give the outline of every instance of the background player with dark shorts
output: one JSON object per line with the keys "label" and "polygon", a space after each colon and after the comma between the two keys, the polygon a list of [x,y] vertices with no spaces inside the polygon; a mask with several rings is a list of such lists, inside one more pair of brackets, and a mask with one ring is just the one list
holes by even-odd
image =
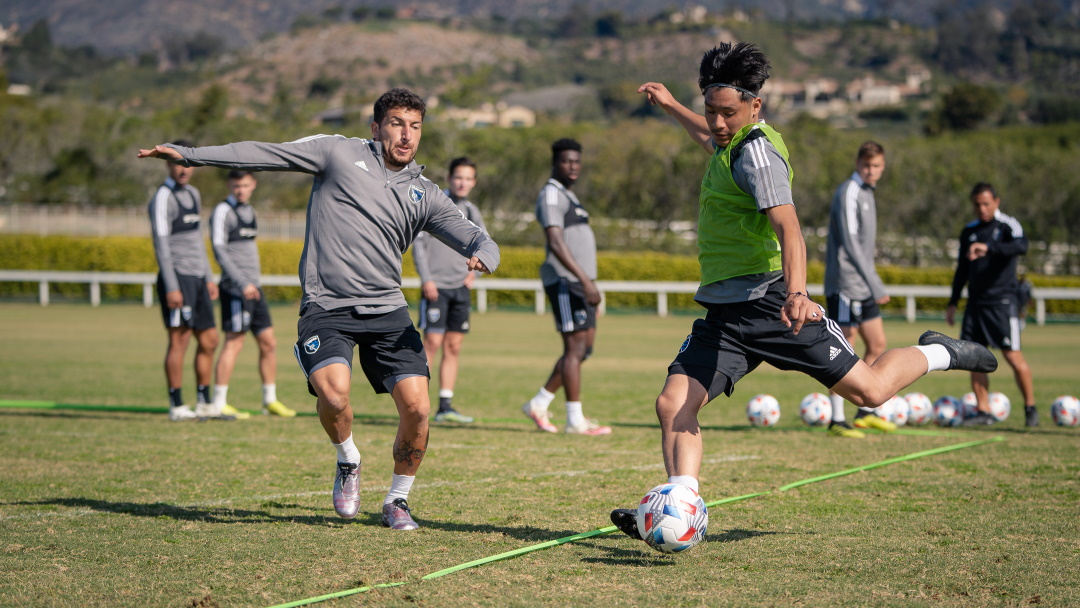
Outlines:
{"label": "background player with dark shorts", "polygon": [[[459,365],[459,357],[465,335],[469,330],[471,303],[471,287],[477,275],[463,266],[454,251],[422,231],[412,246],[414,262],[421,281],[421,296],[418,326],[424,333],[424,347],[430,366],[441,350],[442,356],[439,366],[439,407],[433,419],[438,422],[472,423],[474,418],[458,413],[452,405]],[[468,197],[476,183],[477,165],[466,156],[452,159],[449,165],[449,187],[445,191],[465,218],[486,231],[480,212]]]}
{"label": "background player with dark shorts", "polygon": [[[757,47],[746,42],[735,45],[724,43],[705,54],[701,62],[699,84],[705,101],[705,115],[699,115],[676,101],[664,84],[649,82],[638,89],[680,123],[694,141],[711,155],[699,192],[698,246],[702,280],[694,299],[707,308],[706,318],[697,320],[668,370],[667,380],[655,406],[661,427],[663,456],[669,483],[681,484],[696,492],[704,447],[697,413],[711,400],[721,394],[731,395],[737,382],[764,361],[780,369],[802,371],[859,405],[875,407],[930,370],[954,368],[992,370],[997,362],[986,348],[928,331],[920,339],[921,346],[889,350],[871,366],[858,359],[842,332],[806,294],[806,250],[791,194],[791,172],[786,145],[776,131],[759,119],[762,102],[758,94],[769,73],[769,62]],[[635,509],[615,509],[610,518],[625,533],[639,540]]]}
{"label": "background player with dark shorts", "polygon": [[552,175],[539,194],[536,205],[536,216],[546,234],[546,257],[540,269],[541,279],[554,313],[556,326],[562,337],[563,351],[546,383],[535,396],[523,405],[522,410],[543,432],[558,432],[558,428],[550,422],[548,408],[559,388],[563,387],[566,397],[566,433],[595,436],[610,434],[612,429],[585,418],[580,398],[582,364],[591,354],[595,340],[596,324],[596,307],[602,299],[594,281],[597,275],[595,237],[589,223],[589,215],[571,190],[578,178],[581,167],[581,144],[571,139],[560,139],[552,145]]}
{"label": "background player with dark shorts", "polygon": [[[194,169],[172,162],[167,162],[168,178],[156,191],[148,206],[154,250],[159,269],[156,286],[164,323],[169,336],[164,365],[170,402],[169,417],[173,422],[217,415],[210,404],[209,387],[214,354],[218,341],[211,301],[218,297],[217,285],[213,283],[201,227],[201,199],[198,190],[189,184]],[[194,364],[197,386],[197,403],[194,409],[184,403],[182,396],[183,363],[193,333],[198,341]],[[183,141],[177,141],[176,145],[189,145]]]}
{"label": "background player with dark shorts", "polygon": [[230,196],[216,206],[211,218],[211,244],[222,273],[219,287],[222,316],[222,329],[227,335],[215,368],[215,384],[213,394],[213,407],[225,415],[240,418],[250,418],[250,413],[235,408],[227,403],[228,386],[237,358],[243,347],[244,337],[249,330],[255,336],[259,349],[259,371],[262,382],[262,414],[293,418],[297,414],[278,400],[276,393],[276,339],[268,306],[260,285],[261,270],[258,250],[255,240],[257,236],[257,220],[250,199],[258,183],[251,172],[233,170],[227,176]]}
{"label": "background player with dark shorts", "polygon": [[[1000,211],[1000,199],[990,183],[980,182],[973,187],[970,198],[977,219],[965,226],[961,232],[958,260],[952,286],[952,292],[946,312],[946,321],[950,326],[954,324],[956,310],[964,284],[968,286],[968,297],[960,337],[990,347],[1000,348],[1005,359],[1013,370],[1015,381],[1025,401],[1025,425],[1031,427],[1038,426],[1039,421],[1035,400],[1031,371],[1021,351],[1020,335],[1021,327],[1020,307],[1021,285],[1017,277],[1018,256],[1025,254],[1030,246],[1020,223],[1014,218]],[[973,371],[970,384],[978,402],[979,414],[964,421],[965,426],[993,424],[996,420],[988,411],[989,375]]]}
{"label": "background player with dark shorts", "polygon": [[338,454],[332,499],[340,517],[353,518],[359,510],[360,455],[352,438],[351,362],[357,346],[362,370],[376,393],[391,393],[399,414],[398,432],[392,448],[394,467],[390,487],[383,501],[381,524],[396,530],[417,529],[407,498],[427,448],[429,429],[428,367],[420,335],[413,326],[400,288],[402,255],[423,229],[453,248],[470,271],[492,272],[499,264],[499,247],[475,225],[464,219],[451,200],[422,174],[423,168],[413,162],[421,137],[426,106],[422,98],[407,89],[394,88],[377,98],[370,139],[318,135],[282,144],[250,141],[203,148],[160,146],[139,151],[139,157],[165,157],[186,164],[249,170],[299,171],[315,176],[308,205],[305,244],[298,269],[303,293],[295,352],[317,402],[320,421]]}
{"label": "background player with dark shorts", "polygon": [[[865,347],[863,360],[870,365],[888,348],[879,306],[891,300],[874,266],[876,242],[876,212],[875,189],[886,165],[884,148],[876,142],[868,141],[860,146],[856,158],[856,168],[852,175],[837,188],[832,201],[827,246],[824,287],[828,316],[840,326],[846,338],[854,347],[856,332],[862,337]],[[844,398],[831,391],[832,412],[829,433],[836,436],[860,439],[864,435],[845,421]],[[875,415],[873,409],[859,407],[855,420],[855,427],[871,428],[889,432],[896,430],[896,425]]]}

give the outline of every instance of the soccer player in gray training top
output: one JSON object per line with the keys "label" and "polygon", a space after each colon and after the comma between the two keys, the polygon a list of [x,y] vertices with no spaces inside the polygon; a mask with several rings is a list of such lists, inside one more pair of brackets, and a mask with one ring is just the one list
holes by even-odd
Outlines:
{"label": "soccer player in gray training top", "polygon": [[[921,336],[919,346],[888,350],[871,366],[860,360],[834,323],[806,293],[806,249],[791,193],[792,172],[787,148],[780,134],[759,118],[762,106],[760,91],[771,70],[765,55],[753,43],[722,44],[704,54],[699,67],[699,86],[704,100],[704,116],[680,104],[662,83],[647,82],[638,90],[679,122],[690,138],[711,156],[699,190],[698,248],[702,279],[694,299],[707,309],[706,318],[697,320],[675,356],[655,408],[661,427],[661,446],[669,483],[684,485],[697,493],[703,454],[703,440],[698,418],[701,408],[721,394],[731,395],[737,382],[765,361],[780,369],[801,371],[858,405],[876,407],[929,371],[951,369],[991,371],[998,365],[992,353],[984,347],[928,331]],[[627,535],[644,540],[632,509],[615,509],[611,514],[612,521]]]}
{"label": "soccer player in gray training top", "polygon": [[[188,184],[194,171],[191,167],[170,161],[167,165],[168,177],[158,189],[148,205],[154,251],[158,263],[157,290],[163,318],[168,334],[168,344],[164,364],[170,402],[169,419],[175,421],[217,416],[210,403],[209,392],[214,352],[218,343],[218,336],[213,317],[212,301],[219,295],[213,280],[201,229],[201,199],[198,190]],[[192,334],[196,336],[197,348],[194,364],[197,386],[197,404],[194,410],[183,402],[181,391],[184,359]],[[176,145],[187,146],[189,142],[177,141]]]}
{"label": "soccer player in gray training top", "polygon": [[351,363],[355,346],[365,375],[376,393],[391,393],[399,413],[399,427],[392,451],[395,463],[391,486],[382,506],[382,524],[394,529],[409,530],[419,527],[409,512],[408,494],[427,448],[429,426],[428,367],[421,336],[412,325],[404,295],[400,292],[402,255],[423,229],[465,256],[468,269],[491,273],[499,265],[499,248],[479,227],[465,219],[450,199],[434,184],[422,176],[422,169],[413,160],[420,142],[426,105],[418,95],[399,87],[385,92],[375,103],[371,140],[318,135],[283,144],[247,142],[200,148],[164,145],[139,152],[139,157],[165,157],[185,165],[206,165],[245,170],[299,171],[315,175],[308,206],[305,242],[298,269],[303,292],[295,351],[316,402],[321,423],[338,452],[333,496],[335,509],[341,517],[354,518],[359,508],[360,455],[352,439]]}
{"label": "soccer player in gray training top", "polygon": [[[963,318],[961,337],[987,346],[1000,348],[1004,357],[1014,372],[1014,379],[1025,401],[1025,424],[1029,427],[1038,426],[1039,422],[1030,369],[1021,351],[1019,302],[1020,284],[1017,278],[1018,256],[1027,253],[1029,243],[1020,224],[1016,219],[1000,211],[1000,199],[990,183],[980,182],[973,187],[970,197],[976,218],[961,230],[958,260],[946,314],[947,324],[953,325],[958,302],[964,285],[968,286],[968,299]],[[988,411],[989,376],[985,373],[973,372],[971,376],[972,388],[978,402],[978,414],[964,421],[965,425],[993,424],[997,421]]]}
{"label": "soccer player in gray training top", "polygon": [[216,206],[211,217],[211,245],[222,272],[219,288],[222,314],[222,329],[227,335],[215,368],[215,384],[213,394],[213,407],[226,415],[248,418],[250,413],[235,408],[227,403],[228,385],[247,331],[252,331],[259,348],[259,372],[262,380],[263,414],[292,418],[297,413],[279,401],[276,394],[277,342],[268,306],[260,286],[260,265],[259,252],[255,240],[258,232],[255,212],[249,201],[258,184],[252,172],[233,170],[227,176],[230,195]]}
{"label": "soccer player in gray training top", "polygon": [[[855,172],[837,188],[832,202],[827,247],[824,287],[828,316],[840,326],[846,339],[853,345],[857,331],[865,343],[864,362],[871,364],[886,351],[887,344],[879,306],[891,300],[875,268],[874,259],[876,240],[876,213],[875,188],[885,169],[885,153],[882,145],[868,140],[860,146],[856,158]],[[844,414],[844,398],[834,392],[829,392],[833,411],[828,433],[836,436],[862,439],[863,433],[846,422]],[[873,409],[859,407],[854,426],[861,428],[874,428],[887,432],[896,431],[896,425],[875,415]]]}
{"label": "soccer player in gray training top", "polygon": [[525,415],[532,419],[540,430],[553,433],[559,430],[550,422],[548,408],[559,388],[564,387],[566,399],[566,433],[586,435],[605,435],[611,433],[611,427],[600,426],[584,417],[580,399],[581,365],[592,353],[596,329],[596,307],[602,299],[595,283],[597,272],[595,237],[589,223],[589,215],[571,190],[578,178],[581,167],[581,144],[571,139],[560,139],[552,145],[552,175],[539,194],[536,205],[536,215],[546,234],[546,257],[540,269],[541,279],[554,312],[557,330],[562,335],[563,351],[546,383],[522,408]]}
{"label": "soccer player in gray training top", "polygon": [[[433,419],[438,422],[472,423],[474,418],[457,412],[452,405],[459,364],[459,356],[465,334],[469,331],[471,300],[470,289],[477,275],[460,264],[452,250],[422,231],[413,244],[414,262],[421,281],[422,298],[420,303],[419,326],[424,333],[424,346],[430,364],[442,350],[442,358],[439,365],[439,407]],[[465,156],[451,160],[449,167],[449,186],[446,192],[464,216],[484,231],[485,227],[479,210],[467,198],[476,183],[477,164]]]}

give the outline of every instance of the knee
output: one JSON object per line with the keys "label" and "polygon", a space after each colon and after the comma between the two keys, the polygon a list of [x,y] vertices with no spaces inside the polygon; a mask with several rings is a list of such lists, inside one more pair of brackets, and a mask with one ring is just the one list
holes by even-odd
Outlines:
{"label": "knee", "polygon": [[665,393],[661,393],[656,399],[655,408],[657,417],[661,422],[674,420],[685,412],[685,402]]}
{"label": "knee", "polygon": [[462,346],[460,342],[454,341],[446,341],[443,346],[444,356],[448,356],[454,358],[458,357],[461,351]]}
{"label": "knee", "polygon": [[868,386],[866,387],[861,387],[844,397],[856,406],[866,408],[877,408],[894,396],[876,386]]}

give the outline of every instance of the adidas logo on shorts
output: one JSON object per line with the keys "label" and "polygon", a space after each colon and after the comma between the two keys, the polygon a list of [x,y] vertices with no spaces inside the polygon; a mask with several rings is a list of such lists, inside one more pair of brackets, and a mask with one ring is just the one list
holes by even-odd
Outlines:
{"label": "adidas logo on shorts", "polygon": [[830,361],[835,359],[841,352],[842,351],[838,348],[833,346],[830,346]]}

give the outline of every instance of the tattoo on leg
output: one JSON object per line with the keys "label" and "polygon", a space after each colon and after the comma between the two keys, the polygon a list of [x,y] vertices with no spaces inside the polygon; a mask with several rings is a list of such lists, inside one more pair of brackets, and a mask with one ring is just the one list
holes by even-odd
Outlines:
{"label": "tattoo on leg", "polygon": [[401,440],[395,447],[393,451],[393,456],[395,461],[409,466],[418,465],[422,460],[425,453],[425,449],[415,448],[408,440]]}

